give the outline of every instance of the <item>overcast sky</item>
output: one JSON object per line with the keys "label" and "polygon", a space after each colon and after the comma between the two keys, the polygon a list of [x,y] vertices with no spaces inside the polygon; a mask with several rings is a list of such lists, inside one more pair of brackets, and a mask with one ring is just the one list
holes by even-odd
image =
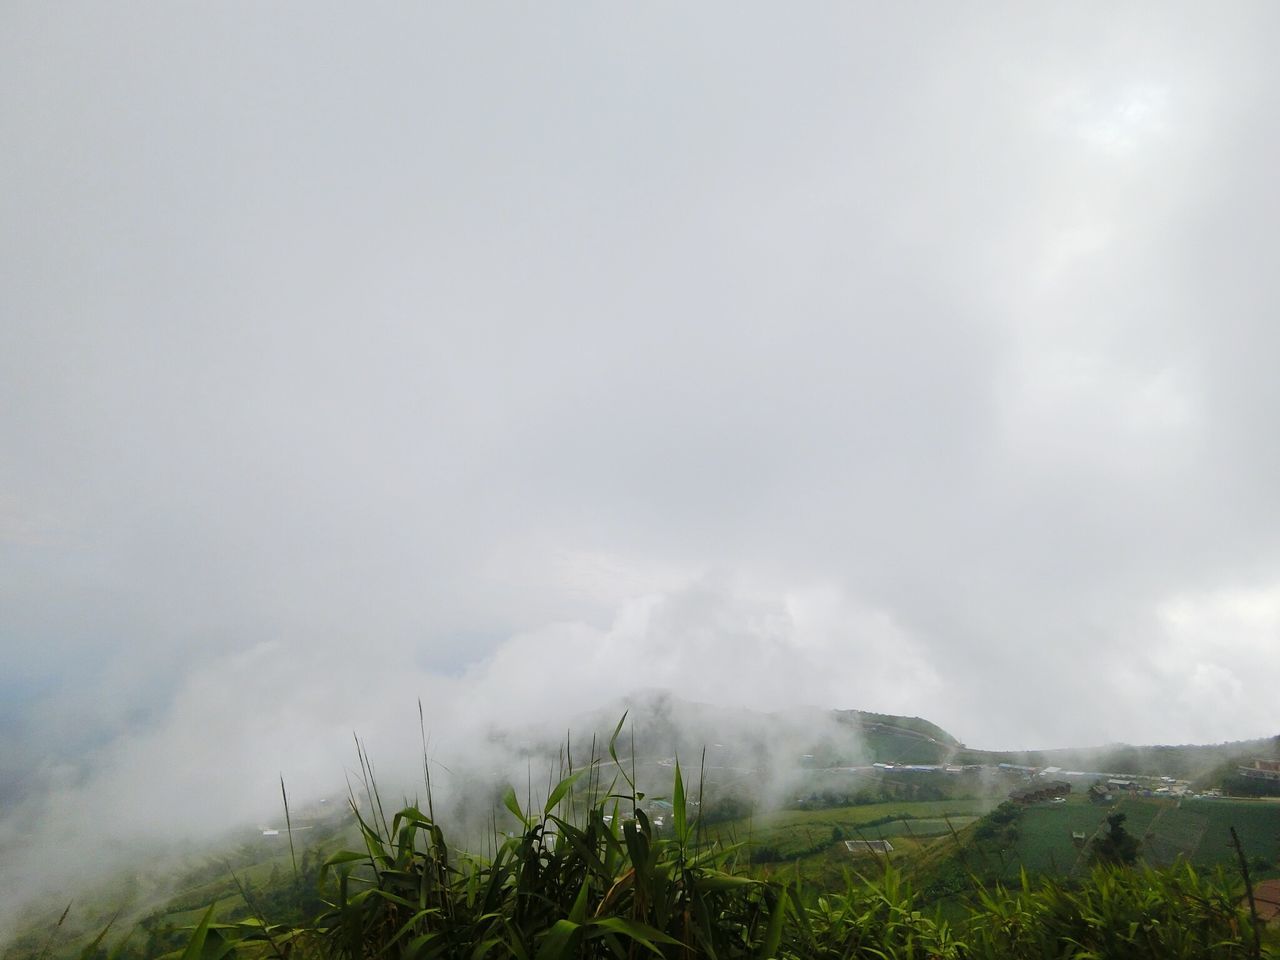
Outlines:
{"label": "overcast sky", "polygon": [[1277,268],[1280,8],[1273,4],[1077,4],[1033,12],[1024,4],[591,5],[9,4],[0,7],[0,766],[7,800],[132,769],[119,783],[190,795],[210,754],[253,781],[330,776],[356,726],[394,747],[421,694],[435,726],[462,710],[516,718],[657,685],[709,702],[863,708],[928,716],[971,745],[997,747],[1231,740],[1280,732],[1274,696],[1280,671],[1280,272]]}

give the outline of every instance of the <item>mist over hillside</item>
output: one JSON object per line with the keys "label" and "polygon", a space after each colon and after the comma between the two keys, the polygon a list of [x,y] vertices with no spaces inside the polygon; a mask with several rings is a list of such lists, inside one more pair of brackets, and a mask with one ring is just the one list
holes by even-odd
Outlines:
{"label": "mist over hillside", "polygon": [[[322,785],[286,783],[293,818],[286,820],[280,794],[246,820],[233,813],[162,831],[152,825],[122,833],[98,807],[84,824],[53,819],[48,809],[24,821],[8,816],[2,851],[6,864],[43,856],[44,875],[57,883],[12,885],[0,908],[12,929],[28,931],[52,920],[39,905],[50,893],[84,902],[73,930],[86,930],[126,904],[135,919],[191,901],[193,890],[214,889],[238,868],[266,876],[254,863],[273,862],[271,877],[280,875],[286,835],[294,831],[312,869],[352,826],[352,810],[374,817],[383,803],[431,806],[456,849],[483,853],[511,827],[504,794],[511,788],[520,807],[538,810],[562,778],[590,768],[604,793],[636,790],[659,832],[668,829],[676,764],[682,766],[694,817],[709,828],[768,820],[782,811],[897,810],[909,836],[930,831],[929,810],[959,813],[949,830],[973,822],[975,815],[1041,781],[1072,777],[1080,791],[1109,777],[1143,777],[1148,794],[1162,784],[1208,777],[1198,789],[1216,785],[1250,757],[1280,756],[1280,738],[1209,745],[1068,748],[1010,753],[968,745],[926,718],[844,709],[793,708],[768,712],[688,700],[653,687],[569,715],[509,722],[488,718],[462,735],[457,727],[446,737],[422,724],[419,743],[401,757],[366,739],[352,741],[345,776],[335,769]],[[801,856],[830,844],[820,828],[817,848],[810,830],[793,853],[782,841],[760,841],[750,849],[750,863]],[[46,839],[53,826],[78,845],[62,849]],[[86,848],[96,853],[92,867],[82,860]],[[417,717],[406,710],[404,724],[412,728]],[[99,831],[96,845],[82,827]]]}

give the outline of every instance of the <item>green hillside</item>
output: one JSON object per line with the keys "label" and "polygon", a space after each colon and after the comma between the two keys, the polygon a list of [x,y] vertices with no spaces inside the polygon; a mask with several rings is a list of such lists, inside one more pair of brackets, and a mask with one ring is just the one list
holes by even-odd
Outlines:
{"label": "green hillside", "polygon": [[[812,712],[815,734],[811,744],[803,738],[805,714],[784,718],[791,751],[780,758],[795,766],[766,791],[756,792],[779,752],[767,743],[778,716],[667,704],[695,719],[698,730],[721,737],[707,753],[689,823],[703,815],[696,842],[717,844],[725,871],[742,878],[796,886],[805,900],[847,889],[850,876],[876,876],[893,867],[917,883],[916,904],[958,910],[956,896],[971,898],[974,880],[1016,882],[1021,874],[1083,882],[1090,874],[1089,842],[1103,829],[1108,813],[1124,813],[1126,829],[1140,841],[1140,864],[1165,870],[1186,863],[1201,869],[1237,869],[1228,831],[1234,826],[1256,878],[1280,875],[1280,801],[1202,797],[1175,799],[1123,796],[1112,805],[1093,804],[1076,792],[1066,803],[1002,804],[1005,794],[1027,780],[1022,771],[995,769],[994,759],[1085,759],[1087,753],[1005,755],[971,751],[928,720],[857,711]],[[124,956],[152,958],[180,945],[203,916],[236,926],[263,917],[282,924],[311,922],[334,892],[321,883],[322,864],[340,848],[362,843],[352,812],[317,810],[295,814],[295,852],[284,835],[244,834],[168,875],[134,872],[93,893],[79,895],[62,924],[54,924],[64,904],[44,904],[29,914],[3,954],[4,960],[76,957],[114,916],[116,929],[133,931]],[[667,751],[677,731],[673,712],[645,721],[621,767],[644,779],[651,845],[671,844],[679,833],[669,786],[675,768]],[[1198,748],[1152,748],[1144,754],[1114,754],[1165,777],[1212,757],[1226,770],[1220,757],[1260,746],[1235,744]],[[604,801],[608,783],[594,778],[576,791],[578,809]],[[922,769],[977,756],[985,760],[981,769]],[[888,840],[892,851],[863,848],[865,840]],[[490,796],[470,811],[487,819]],[[1170,760],[1172,767],[1151,766],[1153,758]]]}
{"label": "green hillside", "polygon": [[[554,960],[638,957],[801,960],[883,955],[918,960],[1019,960],[1030,957],[1275,958],[1275,936],[1251,926],[1237,888],[1227,879],[1201,876],[1185,866],[1163,871],[1101,867],[1082,873],[1068,886],[1055,879],[987,891],[971,886],[941,914],[896,868],[903,855],[960,842],[947,819],[966,815],[950,804],[785,814],[757,822],[722,824],[722,833],[757,832],[791,861],[743,870],[741,849],[705,835],[692,820],[681,776],[674,775],[670,835],[660,835],[643,813],[610,820],[611,799],[598,801],[570,820],[576,783],[586,775],[585,797],[596,796],[591,771],[561,782],[541,810],[526,811],[508,794],[509,821],[517,826],[489,859],[453,853],[440,827],[414,808],[360,820],[360,849],[333,853],[306,885],[321,896],[292,916],[261,909],[262,900],[238,888],[252,915],[222,906],[171,914],[141,942],[113,941],[113,956],[181,960],[261,960],[268,957],[429,960],[459,957]],[[1088,822],[1083,803],[1019,810],[1007,803],[960,831],[972,837],[1003,837],[1043,854],[1062,825]],[[105,938],[86,942],[24,942],[6,954],[11,958],[105,956]],[[880,826],[895,834],[893,854],[858,858],[840,841],[846,830],[864,834]],[[1152,830],[1167,810],[1158,804],[1129,804],[1132,820]],[[935,834],[939,819],[949,828],[946,840],[910,836],[907,824]],[[626,807],[636,809],[641,797],[622,794]],[[803,845],[825,839],[817,853]],[[815,878],[826,888],[815,897]]]}

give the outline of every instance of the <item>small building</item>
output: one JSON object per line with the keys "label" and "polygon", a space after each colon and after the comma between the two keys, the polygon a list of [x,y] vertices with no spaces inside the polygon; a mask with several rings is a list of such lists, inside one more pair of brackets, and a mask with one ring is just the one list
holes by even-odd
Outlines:
{"label": "small building", "polygon": [[875,854],[887,854],[893,852],[893,847],[890,841],[882,839],[878,840],[846,840],[845,844],[848,851],[856,855]]}

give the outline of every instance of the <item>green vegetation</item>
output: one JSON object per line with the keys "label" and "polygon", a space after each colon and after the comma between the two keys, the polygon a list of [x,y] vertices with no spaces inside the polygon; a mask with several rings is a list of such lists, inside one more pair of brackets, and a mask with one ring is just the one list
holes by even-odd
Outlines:
{"label": "green vegetation", "polygon": [[916,717],[906,717],[853,710],[836,712],[837,721],[858,729],[860,748],[875,761],[915,764],[934,764],[946,762],[962,746],[953,736],[929,721]]}
{"label": "green vegetation", "polygon": [[1089,851],[1091,863],[1130,866],[1137,862],[1140,841],[1125,829],[1126,813],[1118,811],[1106,817],[1106,828],[1098,833],[1090,843]]}
{"label": "green vegetation", "polygon": [[[644,808],[659,805],[636,789],[609,745],[618,772],[606,782],[600,761],[566,771],[543,803],[520,802],[510,790],[503,800],[513,832],[500,836],[487,857],[453,850],[431,812],[411,805],[388,817],[366,767],[365,796],[350,802],[359,844],[318,861],[304,850],[296,871],[254,864],[237,877],[231,902],[166,916],[166,928],[112,946],[120,957],[227,958],[556,958],[823,958],[875,956],[956,960],[1088,956],[1240,958],[1280,955],[1242,906],[1242,887],[1222,871],[1205,875],[1186,862],[1161,870],[1104,864],[1081,870],[1072,881],[1018,870],[1011,885],[976,868],[958,871],[951,851],[966,850],[979,860],[1028,844],[1054,827],[1112,816],[1114,824],[1150,827],[1168,811],[1131,804],[1129,815],[1080,803],[1023,807],[1006,801],[976,821],[972,802],[863,806],[844,810],[788,811],[754,821],[700,824],[679,765],[674,768],[671,796],[660,805],[670,823],[658,830]],[[854,857],[841,840],[894,836],[895,855]],[[952,869],[947,890],[896,852],[900,847]],[[88,958],[106,957],[109,936],[101,935],[78,952]],[[773,845],[780,861],[754,865],[762,845]],[[804,866],[838,861],[839,874],[806,872]],[[57,947],[8,953],[9,957],[61,955]],[[197,874],[190,878],[216,885],[218,878]],[[172,906],[193,908],[193,895]],[[197,883],[189,896],[211,890]],[[186,930],[169,929],[180,916]]]}
{"label": "green vegetation", "polygon": [[851,865],[843,844],[845,840],[871,840],[893,838],[896,848],[913,849],[910,839],[944,836],[970,823],[989,806],[989,802],[967,800],[869,804],[842,808],[778,811],[756,818],[746,817],[708,827],[708,835],[726,845],[740,845],[752,865],[796,864],[798,875],[810,882],[828,880],[839,883],[843,869]]}
{"label": "green vegetation", "polygon": [[799,809],[815,809],[889,803],[898,804],[948,800],[969,800],[1004,797],[1013,781],[1002,777],[984,778],[976,772],[964,774],[950,774],[940,771],[898,773],[894,771],[822,769],[804,772],[794,786],[796,797],[786,805]]}
{"label": "green vegetation", "polygon": [[[560,779],[542,803],[507,792],[484,855],[452,848],[432,808],[429,782],[425,810],[411,804],[388,817],[362,754],[363,795],[352,794],[347,815],[285,816],[292,829],[280,837],[246,839],[224,857],[190,866],[165,889],[134,876],[118,886],[115,906],[29,931],[3,953],[5,960],[88,958],[418,958],[775,957],[786,958],[876,956],[950,958],[1279,956],[1277,930],[1256,931],[1246,906],[1232,827],[1254,880],[1280,873],[1280,804],[1261,800],[1124,798],[1096,804],[1077,794],[1066,801],[1021,804],[985,796],[927,801],[903,799],[750,814],[751,805],[732,795],[703,798],[702,783],[690,797],[680,765],[669,768],[671,795],[656,798],[637,788],[634,760],[617,758],[618,724],[605,757],[575,769],[566,752]],[[939,731],[901,727],[913,742],[940,744]],[[860,840],[892,840],[892,851],[858,846]],[[101,929],[119,906],[115,925]]]}
{"label": "green vegetation", "polygon": [[[1007,763],[1033,767],[1056,766],[1065,769],[1087,771],[1107,771],[1128,776],[1151,777],[1167,776],[1191,781],[1194,788],[1200,790],[1224,785],[1224,780],[1234,780],[1238,765],[1259,757],[1280,758],[1280,736],[1262,739],[1198,745],[1147,745],[1114,744],[1103,747],[1021,751],[993,751],[965,748],[955,751],[947,762],[962,764],[992,764]],[[1245,791],[1257,790],[1256,785],[1265,781],[1256,781],[1244,786]]]}
{"label": "green vegetation", "polygon": [[[1280,804],[1263,801],[1126,798],[1114,804],[1095,804],[1077,796],[1064,803],[1041,803],[1023,806],[1005,802],[973,826],[958,831],[954,842],[933,844],[913,859],[910,870],[930,898],[943,898],[963,892],[975,876],[985,883],[1016,883],[1024,873],[1032,877],[1054,877],[1073,882],[1086,876],[1095,862],[1137,863],[1154,868],[1170,868],[1184,863],[1200,870],[1234,869],[1237,859],[1229,832],[1235,827],[1247,862],[1257,878],[1278,875],[1277,853],[1280,848]],[[1119,815],[1122,834],[1113,841],[1110,819]]]}
{"label": "green vegetation", "polygon": [[1221,787],[1223,793],[1237,797],[1280,797],[1280,781],[1259,779],[1243,776],[1232,771],[1222,776]]}
{"label": "green vegetation", "polygon": [[[924,909],[924,899],[897,868],[873,862],[863,877],[847,873],[839,889],[812,896],[802,885],[762,881],[737,872],[734,849],[699,837],[699,826],[690,820],[682,776],[676,770],[673,794],[674,836],[660,840],[638,804],[642,798],[626,789],[579,811],[580,821],[570,818],[578,789],[597,774],[592,767],[563,779],[539,811],[524,810],[510,792],[506,803],[520,829],[488,859],[459,855],[450,849],[439,826],[419,809],[409,806],[387,819],[376,800],[357,814],[364,848],[329,856],[316,877],[326,895],[318,911],[300,923],[280,924],[259,916],[235,923],[216,922],[212,907],[194,919],[172,958],[397,957],[621,958],[625,957],[820,958],[871,956],[965,960],[1077,956],[1248,958],[1280,955],[1252,925],[1237,887],[1220,874],[1206,878],[1187,865],[1164,871],[1096,867],[1075,885],[1023,877],[1016,886],[970,886],[962,910],[952,919]],[[101,941],[91,944],[84,956],[106,956]],[[606,822],[607,810],[620,811],[620,829]],[[1017,820],[1002,808],[992,822]]]}

